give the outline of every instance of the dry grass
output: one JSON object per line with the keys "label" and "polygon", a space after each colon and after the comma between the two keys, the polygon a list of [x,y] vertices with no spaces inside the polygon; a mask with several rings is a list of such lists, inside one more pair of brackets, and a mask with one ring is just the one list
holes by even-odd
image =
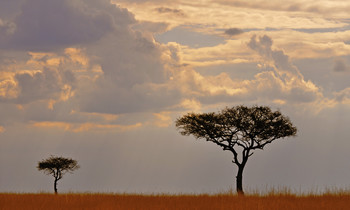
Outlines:
{"label": "dry grass", "polygon": [[126,209],[130,210],[135,209],[165,209],[189,209],[193,210],[198,209],[256,209],[311,209],[315,210],[322,209],[350,209],[350,192],[328,193],[321,195],[308,195],[298,196],[288,193],[284,193],[273,192],[266,195],[253,195],[239,196],[232,194],[226,194],[208,195],[204,194],[200,195],[148,195],[126,194],[90,194],[92,193],[78,194],[74,193],[70,194],[60,194],[56,195],[43,193],[37,194],[0,193],[0,209],[33,209],[37,210],[44,209],[101,209],[105,210],[110,209]]}

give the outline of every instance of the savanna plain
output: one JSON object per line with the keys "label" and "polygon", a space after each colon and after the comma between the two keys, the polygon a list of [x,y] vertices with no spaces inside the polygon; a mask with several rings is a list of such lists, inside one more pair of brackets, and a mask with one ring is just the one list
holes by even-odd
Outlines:
{"label": "savanna plain", "polygon": [[312,209],[350,209],[350,191],[335,191],[318,194],[311,193],[298,195],[285,191],[280,192],[273,190],[266,194],[253,193],[242,196],[230,192],[226,193],[210,194],[178,194],[174,195],[168,194],[128,194],[94,193],[64,193],[60,194],[40,193],[0,193],[0,210],[11,209],[26,209],[30,210],[49,209],[128,209],[165,209],[214,209],[233,209],[237,210],[244,209]]}

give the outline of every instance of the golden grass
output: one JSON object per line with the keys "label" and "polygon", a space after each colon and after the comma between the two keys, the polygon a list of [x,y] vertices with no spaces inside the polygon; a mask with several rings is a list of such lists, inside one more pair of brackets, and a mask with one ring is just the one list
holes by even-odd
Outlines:
{"label": "golden grass", "polygon": [[279,193],[273,192],[266,195],[253,195],[239,196],[232,194],[223,194],[209,195],[205,194],[197,195],[161,195],[115,194],[95,194],[89,193],[79,194],[75,193],[67,194],[57,194],[59,195],[41,193],[35,194],[0,193],[0,210],[10,209],[37,210],[43,209],[47,210],[52,209],[101,209],[105,210],[112,209],[126,209],[130,210],[137,209],[150,209],[154,210],[159,209],[165,210],[178,209],[189,209],[193,210],[198,209],[233,209],[237,210],[244,209],[267,209],[271,210],[276,209],[311,209],[315,210],[322,209],[350,209],[350,193],[346,192],[334,193],[328,193],[321,195],[307,195],[299,196],[287,193]]}

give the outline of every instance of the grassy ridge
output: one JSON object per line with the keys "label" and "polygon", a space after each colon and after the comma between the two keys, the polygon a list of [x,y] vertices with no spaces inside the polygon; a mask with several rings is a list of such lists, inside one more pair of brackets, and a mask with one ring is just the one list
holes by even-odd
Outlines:
{"label": "grassy ridge", "polygon": [[299,209],[350,209],[350,194],[337,193],[331,194],[298,196],[289,194],[273,194],[262,196],[256,195],[240,196],[227,194],[209,195],[148,195],[126,194],[60,194],[56,195],[50,194],[26,194],[0,193],[0,209],[27,209],[29,210],[34,209],[38,210],[43,209],[126,209],[209,209]]}

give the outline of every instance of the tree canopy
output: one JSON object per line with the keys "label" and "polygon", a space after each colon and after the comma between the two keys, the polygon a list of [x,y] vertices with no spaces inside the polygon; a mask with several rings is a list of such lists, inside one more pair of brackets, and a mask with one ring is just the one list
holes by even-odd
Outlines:
{"label": "tree canopy", "polygon": [[71,173],[75,170],[80,168],[80,167],[77,162],[77,161],[70,158],[58,157],[50,156],[52,157],[43,160],[39,162],[37,167],[39,171],[44,171],[44,173],[48,175],[50,174],[55,178],[54,185],[54,190],[56,194],[57,192],[57,181],[63,178],[63,176],[66,172],[70,172]]}
{"label": "tree canopy", "polygon": [[248,159],[253,153],[252,151],[256,149],[262,149],[268,144],[277,139],[296,135],[297,129],[291,122],[288,117],[282,115],[280,111],[272,111],[268,106],[254,106],[252,107],[240,106],[230,108],[226,108],[217,113],[212,112],[208,113],[189,113],[177,119],[176,126],[182,135],[192,135],[198,139],[203,139],[214,143],[226,150],[233,152],[233,162],[238,166],[237,185],[237,192],[243,193],[242,184],[242,177],[243,169]]}

